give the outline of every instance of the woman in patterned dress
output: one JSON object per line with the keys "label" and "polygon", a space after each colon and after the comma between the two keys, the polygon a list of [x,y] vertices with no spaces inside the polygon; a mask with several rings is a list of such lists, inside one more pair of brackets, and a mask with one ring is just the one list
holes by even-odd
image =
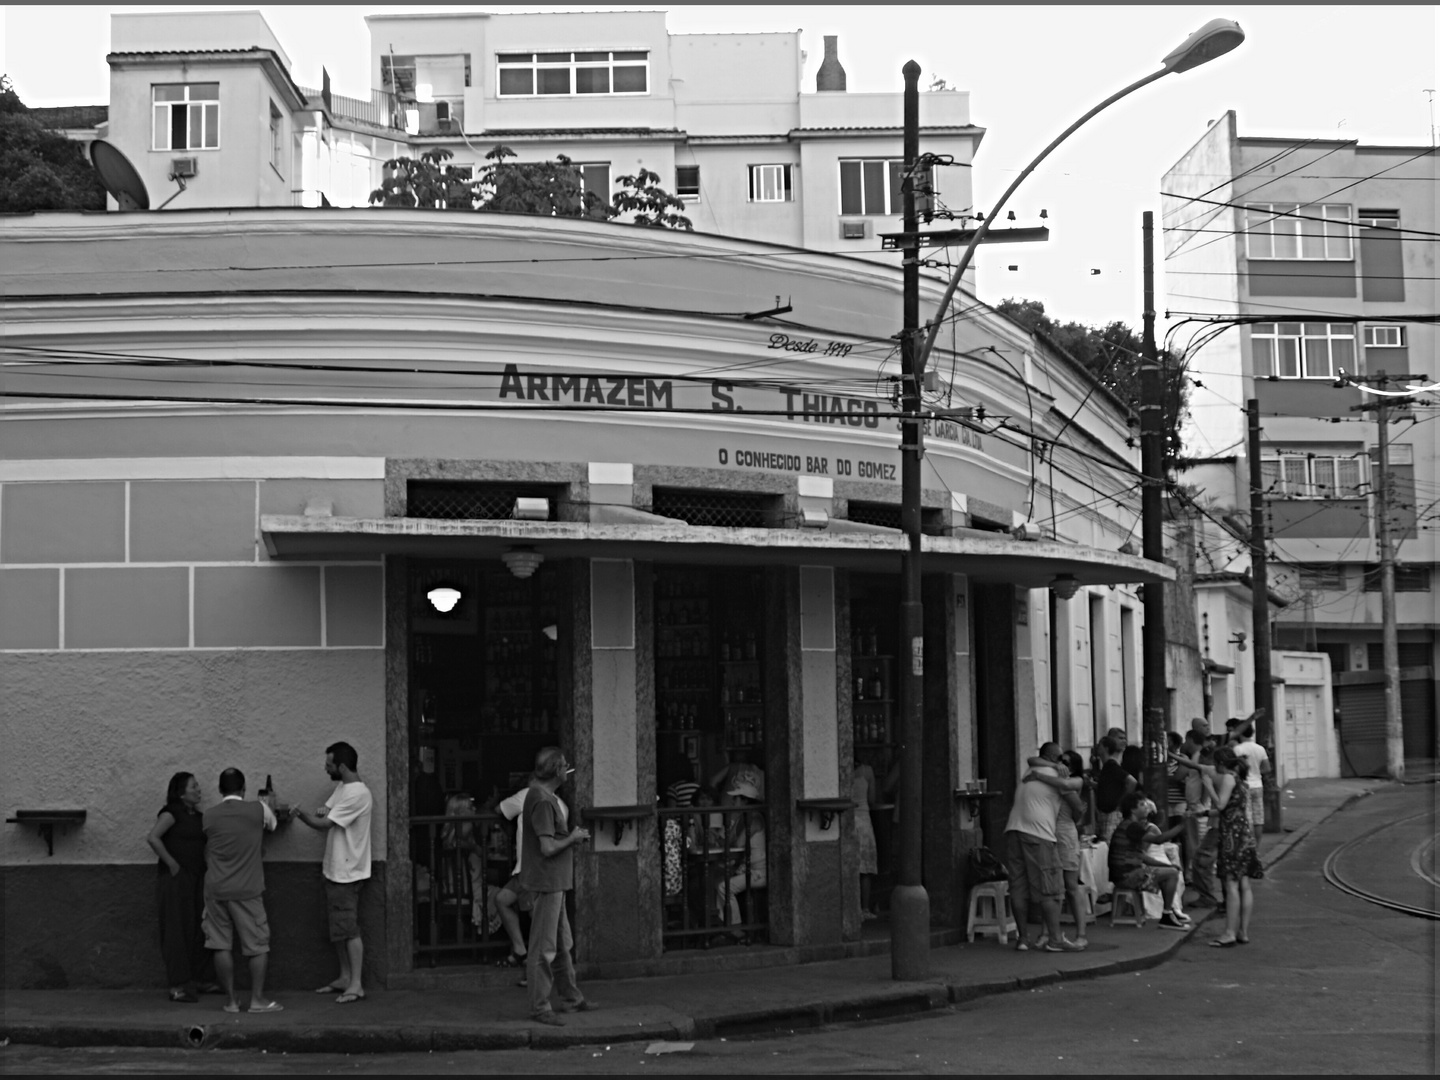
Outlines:
{"label": "woman in patterned dress", "polygon": [[1223,881],[1226,893],[1226,931],[1210,943],[1214,947],[1230,947],[1249,943],[1249,926],[1254,904],[1251,880],[1263,877],[1253,832],[1249,823],[1247,791],[1244,782],[1249,766],[1229,747],[1221,747],[1215,754],[1217,804],[1221,807],[1219,824],[1220,840],[1217,863],[1217,875]]}

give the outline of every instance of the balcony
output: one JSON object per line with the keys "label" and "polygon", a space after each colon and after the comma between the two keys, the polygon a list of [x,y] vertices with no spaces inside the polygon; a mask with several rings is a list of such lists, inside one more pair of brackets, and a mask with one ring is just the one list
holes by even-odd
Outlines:
{"label": "balcony", "polygon": [[[393,94],[384,90],[371,90],[369,101],[332,93],[330,97],[330,112],[332,116],[357,121],[388,130],[401,131],[405,130],[405,115],[398,105]],[[322,90],[301,86],[300,91],[314,104],[322,99]]]}

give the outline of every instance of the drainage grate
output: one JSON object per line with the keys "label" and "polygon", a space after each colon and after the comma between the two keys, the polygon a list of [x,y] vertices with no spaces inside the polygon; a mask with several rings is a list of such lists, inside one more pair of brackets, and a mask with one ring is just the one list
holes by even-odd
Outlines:
{"label": "drainage grate", "polygon": [[542,486],[468,482],[410,481],[407,486],[407,517],[460,520],[492,519],[506,520],[512,518],[516,499],[520,497],[537,497],[549,499],[549,520],[555,520],[557,493],[554,488]]}
{"label": "drainage grate", "polygon": [[679,519],[696,526],[710,526],[762,528],[770,525],[767,509],[771,496],[697,490],[655,488],[652,497],[652,512],[659,515]]}

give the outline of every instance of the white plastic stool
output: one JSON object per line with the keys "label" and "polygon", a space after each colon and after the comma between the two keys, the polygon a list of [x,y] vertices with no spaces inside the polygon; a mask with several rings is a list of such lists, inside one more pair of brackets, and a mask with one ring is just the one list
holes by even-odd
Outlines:
{"label": "white plastic stool", "polygon": [[1008,943],[1011,932],[1018,933],[1008,893],[1008,883],[1003,880],[976,884],[971,887],[967,923],[967,941],[974,942],[976,934],[995,934],[1000,944]]}
{"label": "white plastic stool", "polygon": [[1146,912],[1143,897],[1139,890],[1116,887],[1113,893],[1110,926],[1115,926],[1119,922],[1131,923],[1137,927],[1143,927],[1146,920]]}
{"label": "white plastic stool", "polygon": [[[1091,884],[1081,882],[1080,890],[1084,898],[1087,922],[1094,922],[1096,918],[1097,889]],[[1074,924],[1076,920],[1074,913],[1070,893],[1067,891],[1062,904],[1061,921]]]}

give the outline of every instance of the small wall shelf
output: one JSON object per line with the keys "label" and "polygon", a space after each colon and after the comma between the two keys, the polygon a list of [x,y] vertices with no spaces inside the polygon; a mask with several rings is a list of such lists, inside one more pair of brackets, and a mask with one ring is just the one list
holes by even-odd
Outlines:
{"label": "small wall shelf", "polygon": [[801,812],[820,814],[820,831],[828,831],[836,815],[845,811],[854,809],[859,805],[849,798],[813,798],[797,800],[796,806]]}
{"label": "small wall shelf", "polygon": [[613,826],[615,844],[619,846],[627,824],[656,817],[656,808],[652,803],[643,805],[623,806],[593,807],[581,811],[581,816],[587,825],[598,823],[609,823]]}
{"label": "small wall shelf", "polygon": [[88,813],[85,809],[53,809],[51,810],[17,810],[14,817],[6,819],[7,823],[38,826],[39,835],[46,841],[49,855],[54,856],[54,830],[56,826],[82,825],[85,821]]}

